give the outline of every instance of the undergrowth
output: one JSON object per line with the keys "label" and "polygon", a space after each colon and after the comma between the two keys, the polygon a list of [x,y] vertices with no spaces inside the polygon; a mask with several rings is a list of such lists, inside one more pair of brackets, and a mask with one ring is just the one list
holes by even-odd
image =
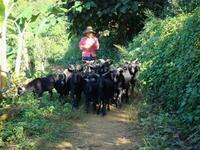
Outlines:
{"label": "undergrowth", "polygon": [[77,112],[72,111],[72,108],[69,100],[65,105],[61,105],[58,100],[58,95],[54,95],[51,101],[46,93],[42,98],[38,99],[38,98],[33,97],[31,93],[27,93],[21,97],[15,97],[10,100],[9,103],[4,102],[4,107],[1,108],[1,113],[5,113],[4,109],[8,108],[9,112],[6,113],[13,113],[13,117],[11,114],[6,120],[1,120],[0,139],[0,144],[1,148],[11,148],[11,147],[27,149],[33,149],[38,147],[42,148],[43,147],[49,147],[45,144],[52,143],[58,143],[68,138],[67,132],[71,126],[71,119],[80,119],[83,115],[83,110],[82,106]]}
{"label": "undergrowth", "polygon": [[173,17],[169,17],[163,20],[151,16],[148,21],[147,21],[143,31],[136,37],[133,40],[128,47],[128,51],[124,58],[132,59],[137,58],[140,60],[141,64],[140,81],[142,85],[146,105],[139,114],[140,125],[144,131],[144,147],[140,149],[144,149],[200,149],[200,109],[199,105],[200,95],[200,49],[199,45],[200,25],[200,16],[199,18],[200,9],[198,8],[190,13],[183,14]]}

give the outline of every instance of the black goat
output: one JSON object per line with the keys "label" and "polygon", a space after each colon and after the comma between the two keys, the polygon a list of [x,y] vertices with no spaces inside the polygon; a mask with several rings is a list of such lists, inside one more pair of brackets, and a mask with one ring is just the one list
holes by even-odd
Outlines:
{"label": "black goat", "polygon": [[107,104],[107,109],[110,110],[109,103],[110,105],[110,101],[114,96],[114,82],[109,78],[110,74],[110,70],[109,72],[107,72],[103,74],[97,74],[98,78],[97,79],[97,86],[98,94],[98,98],[97,105],[98,103],[97,114],[98,114],[102,113],[103,117],[106,113],[106,106]]}
{"label": "black goat", "polygon": [[70,90],[68,85],[69,75],[70,74],[68,71],[67,73],[63,73],[58,75],[56,82],[55,80],[54,88],[56,89],[57,93],[58,93],[60,94],[59,99],[61,103],[65,103],[64,98],[66,96],[68,96]]}
{"label": "black goat", "polygon": [[82,70],[83,70],[82,66],[78,65],[70,65],[68,68],[68,72],[69,70],[70,74],[68,78],[67,85],[69,88],[70,92],[70,96],[72,99],[72,107],[74,108],[78,108],[78,103],[81,98],[81,94],[83,90],[83,83],[84,83],[82,75]]}
{"label": "black goat", "polygon": [[27,84],[21,87],[18,87],[17,91],[18,95],[22,95],[25,91],[29,91],[34,93],[33,94],[39,97],[41,97],[45,91],[48,91],[50,95],[51,98],[52,96],[52,91],[54,87],[55,81],[56,83],[57,77],[54,75],[49,75],[49,76],[41,78],[37,78],[33,80]]}
{"label": "black goat", "polygon": [[97,81],[97,77],[94,73],[90,73],[84,76],[84,88],[83,92],[84,90],[85,100],[85,105],[86,111],[88,114],[89,110],[89,108],[91,101],[93,104],[93,111],[96,111],[96,107],[98,96],[98,90]]}

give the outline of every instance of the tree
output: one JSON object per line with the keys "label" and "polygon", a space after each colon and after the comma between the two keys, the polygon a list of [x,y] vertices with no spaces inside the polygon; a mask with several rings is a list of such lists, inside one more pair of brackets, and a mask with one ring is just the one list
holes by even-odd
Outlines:
{"label": "tree", "polygon": [[77,1],[73,0],[62,0],[67,3],[60,6],[69,9],[69,10],[66,14],[71,24],[69,25],[68,29],[74,33],[80,34],[84,30],[86,26],[90,25],[94,27],[97,31],[101,31],[108,30],[114,34],[116,41],[120,41],[124,43],[124,41],[129,40],[143,28],[145,18],[144,11],[146,9],[150,9],[154,11],[157,11],[163,8],[163,6],[166,0],[163,1],[159,0],[108,0],[110,1],[104,0],[81,0]]}
{"label": "tree", "polygon": [[7,45],[6,41],[7,27],[7,21],[10,14],[14,6],[14,1],[10,6],[9,0],[5,0],[3,1],[1,0],[0,4],[1,4],[2,11],[1,13],[5,16],[0,18],[2,19],[3,17],[3,22],[1,26],[1,45],[0,49],[1,55],[1,69],[5,71],[9,70],[8,69],[8,67],[6,55]]}
{"label": "tree", "polygon": [[0,49],[0,69],[1,85],[3,86],[6,84],[2,82],[6,80],[6,74],[3,73],[8,72],[9,69],[8,68],[6,53],[7,49],[7,44],[6,40],[7,36],[7,21],[10,14],[13,8],[16,1],[11,2],[8,0],[0,0],[0,19],[1,23],[0,21],[1,34]]}
{"label": "tree", "polygon": [[[18,77],[20,70],[21,60],[22,56],[22,52],[25,47],[25,32],[30,23],[34,22],[38,17],[40,13],[36,12],[33,11],[35,10],[31,7],[29,7],[23,11],[16,19],[15,24],[17,28],[18,32],[18,46],[16,62],[15,71],[15,72]],[[28,63],[28,55],[27,51],[25,51],[25,58],[26,60],[24,61]],[[26,66],[28,66],[27,63]],[[26,50],[28,49],[24,49]]]}

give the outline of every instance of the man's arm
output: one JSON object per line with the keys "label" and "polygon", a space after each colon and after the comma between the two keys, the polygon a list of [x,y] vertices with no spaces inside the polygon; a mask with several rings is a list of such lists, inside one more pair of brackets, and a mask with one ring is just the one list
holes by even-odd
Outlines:
{"label": "man's arm", "polygon": [[99,42],[97,38],[95,38],[95,46],[97,50],[98,50],[100,46]]}

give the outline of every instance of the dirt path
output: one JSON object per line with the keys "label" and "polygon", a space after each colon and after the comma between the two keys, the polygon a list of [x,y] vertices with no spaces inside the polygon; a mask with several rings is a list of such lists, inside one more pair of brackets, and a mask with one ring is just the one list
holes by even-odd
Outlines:
{"label": "dirt path", "polygon": [[87,114],[81,121],[75,122],[73,128],[70,132],[71,136],[69,142],[64,142],[59,145],[57,145],[57,148],[61,149],[80,150],[132,150],[136,149],[135,147],[139,144],[137,138],[137,136],[133,134],[132,128],[132,124],[128,119],[128,117],[125,112],[124,109],[117,109],[114,107],[112,107],[110,113],[109,111],[105,117],[99,116],[95,114]]}
{"label": "dirt path", "polygon": [[[135,150],[140,144],[140,139],[141,138],[137,137],[139,131],[133,127],[134,122],[131,122],[125,110],[125,108],[119,109],[115,107],[111,107],[111,111],[106,113],[108,114],[107,115],[103,117],[100,115],[98,115],[90,113],[85,115],[82,120],[77,120],[73,122],[72,128],[70,131],[66,131],[66,135],[68,133],[70,138],[59,143],[60,144],[53,145],[53,149],[66,150]],[[56,65],[58,66],[52,68],[56,68],[57,72],[64,69],[62,65]],[[136,115],[138,114],[133,114]]]}

